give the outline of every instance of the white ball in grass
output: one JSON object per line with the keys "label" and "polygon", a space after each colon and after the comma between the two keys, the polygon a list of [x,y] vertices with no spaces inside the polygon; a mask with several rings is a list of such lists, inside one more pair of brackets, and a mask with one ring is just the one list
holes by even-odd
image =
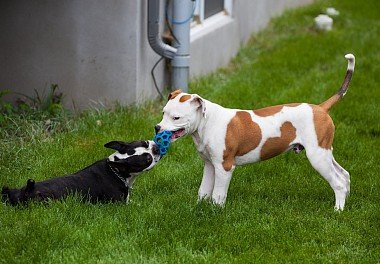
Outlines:
{"label": "white ball in grass", "polygon": [[314,19],[316,24],[316,27],[321,30],[328,31],[332,30],[333,20],[332,18],[327,15],[321,14]]}
{"label": "white ball in grass", "polygon": [[338,11],[333,7],[329,7],[327,8],[326,9],[326,14],[330,16],[337,16],[341,13]]}

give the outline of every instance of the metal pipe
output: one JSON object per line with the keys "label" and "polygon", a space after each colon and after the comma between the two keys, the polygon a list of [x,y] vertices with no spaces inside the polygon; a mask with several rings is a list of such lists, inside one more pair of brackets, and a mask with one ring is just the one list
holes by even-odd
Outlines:
{"label": "metal pipe", "polygon": [[190,54],[190,25],[195,6],[194,1],[190,0],[173,0],[172,24],[173,28],[173,33],[175,37],[173,45],[176,49],[177,47],[177,52],[174,57],[171,64],[172,66],[172,76],[171,80],[173,89],[181,89],[184,91],[188,91],[189,70]]}
{"label": "metal pipe", "polygon": [[159,33],[159,19],[160,1],[158,0],[148,0],[148,40],[150,45],[155,52],[160,55],[166,58],[173,59],[177,51],[177,49],[171,46],[164,43],[161,39]]}

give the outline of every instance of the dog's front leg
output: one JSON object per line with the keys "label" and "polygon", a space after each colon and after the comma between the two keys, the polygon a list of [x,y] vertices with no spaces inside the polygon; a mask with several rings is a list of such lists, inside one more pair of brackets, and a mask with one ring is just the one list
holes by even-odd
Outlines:
{"label": "dog's front leg", "polygon": [[205,160],[205,164],[204,168],[202,181],[199,189],[198,196],[198,201],[201,201],[202,199],[206,199],[211,197],[213,191],[215,178],[215,169],[211,162],[207,160]]}
{"label": "dog's front leg", "polygon": [[235,166],[231,166],[233,167],[228,171],[226,171],[222,165],[223,164],[216,164],[214,165],[215,169],[215,178],[214,187],[212,195],[212,199],[215,204],[222,206],[224,206],[227,196],[227,194],[229,186]]}

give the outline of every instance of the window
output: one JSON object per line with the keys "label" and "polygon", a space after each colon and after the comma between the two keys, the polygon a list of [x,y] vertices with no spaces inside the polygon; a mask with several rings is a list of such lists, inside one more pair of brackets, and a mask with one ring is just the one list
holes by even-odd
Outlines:
{"label": "window", "polygon": [[204,1],[204,18],[206,19],[211,16],[223,11],[224,9],[224,0],[208,0]]}
{"label": "window", "polygon": [[215,15],[220,13],[224,14],[231,15],[232,9],[232,1],[234,0],[196,0],[196,5],[194,14],[193,23],[198,24],[203,23],[204,20]]}

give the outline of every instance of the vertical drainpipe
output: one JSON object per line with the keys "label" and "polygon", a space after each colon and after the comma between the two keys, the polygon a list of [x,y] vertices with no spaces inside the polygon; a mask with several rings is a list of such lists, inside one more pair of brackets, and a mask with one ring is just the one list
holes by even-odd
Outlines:
{"label": "vertical drainpipe", "polygon": [[193,0],[173,0],[172,25],[173,29],[173,33],[175,36],[173,46],[178,49],[172,61],[172,74],[171,78],[172,84],[172,89],[181,89],[186,92],[188,91],[189,70],[190,56],[190,25],[195,3]]}
{"label": "vertical drainpipe", "polygon": [[177,51],[178,50],[164,43],[163,42],[159,34],[159,16],[160,4],[160,0],[148,0],[148,25],[147,23],[148,29],[147,31],[148,35],[148,40],[151,47],[155,52],[161,56],[162,56],[169,59],[173,59],[174,56]]}

